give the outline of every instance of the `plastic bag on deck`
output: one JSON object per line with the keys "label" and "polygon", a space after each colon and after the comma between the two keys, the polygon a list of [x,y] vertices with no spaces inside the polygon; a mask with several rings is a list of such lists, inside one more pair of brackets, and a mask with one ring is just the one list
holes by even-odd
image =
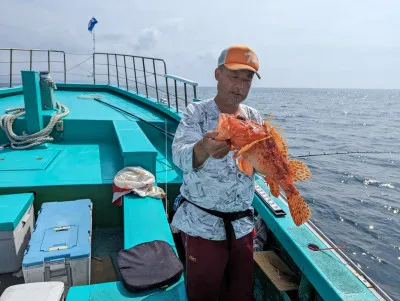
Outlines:
{"label": "plastic bag on deck", "polygon": [[142,197],[149,196],[155,198],[164,198],[166,195],[162,188],[154,186],[155,182],[155,178],[153,174],[146,170],[140,167],[126,167],[117,173],[114,178],[113,185],[113,195],[112,204],[118,206],[122,206],[122,198],[123,196],[132,192]]}

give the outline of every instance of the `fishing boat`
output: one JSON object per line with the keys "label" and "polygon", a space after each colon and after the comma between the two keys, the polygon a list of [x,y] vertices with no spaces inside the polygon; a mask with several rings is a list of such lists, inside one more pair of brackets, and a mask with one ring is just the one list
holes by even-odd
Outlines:
{"label": "fishing boat", "polygon": [[[183,273],[179,280],[165,288],[136,293],[126,290],[114,261],[118,252],[146,242],[158,240],[168,242],[184,264],[181,238],[169,226],[174,213],[173,204],[182,183],[182,173],[172,160],[171,144],[184,109],[189,103],[199,101],[196,82],[168,73],[165,61],[158,58],[112,53],[93,53],[89,61],[91,68],[90,81],[73,79],[67,68],[68,54],[61,50],[21,49],[2,48],[0,52],[1,80],[5,87],[0,89],[0,114],[20,114],[10,121],[11,129],[0,131],[0,145],[5,145],[0,151],[0,205],[17,204],[20,199],[31,199],[35,218],[41,215],[41,209],[45,203],[90,200],[92,208],[91,248],[90,255],[91,269],[88,283],[81,285],[71,281],[64,294],[67,301],[110,300],[187,300]],[[267,239],[262,249],[254,252],[255,277],[254,300],[392,300],[389,296],[353,262],[311,221],[298,227],[292,221],[284,193],[275,199],[269,192],[269,188],[261,176],[256,175],[253,204],[256,214],[268,228]],[[112,203],[115,192],[113,185],[116,174],[125,168],[139,166],[155,176],[154,186],[162,188],[166,195],[163,199],[134,193],[124,194],[121,207]],[[16,277],[15,272],[0,275],[0,282],[12,285],[24,282],[24,277]],[[32,135],[47,128],[45,135],[28,141],[22,134]],[[21,137],[20,143],[10,143],[10,131]],[[60,274],[48,279],[63,279],[67,274]]]}

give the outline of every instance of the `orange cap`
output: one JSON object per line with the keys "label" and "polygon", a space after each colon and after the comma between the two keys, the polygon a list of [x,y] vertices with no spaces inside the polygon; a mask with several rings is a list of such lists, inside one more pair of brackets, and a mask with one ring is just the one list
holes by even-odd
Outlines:
{"label": "orange cap", "polygon": [[239,70],[243,69],[248,70],[255,72],[259,79],[261,78],[258,72],[259,67],[259,63],[258,58],[256,54],[252,49],[247,46],[243,45],[232,45],[222,51],[220,56],[218,60],[218,66],[223,65],[231,70]]}

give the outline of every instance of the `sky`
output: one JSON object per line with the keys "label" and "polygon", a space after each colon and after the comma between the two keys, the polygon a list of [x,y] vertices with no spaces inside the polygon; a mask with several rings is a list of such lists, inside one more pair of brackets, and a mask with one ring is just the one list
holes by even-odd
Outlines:
{"label": "sky", "polygon": [[[93,16],[100,22],[95,26],[96,52],[114,52],[163,58],[166,62],[169,73],[196,81],[201,86],[215,86],[214,70],[221,50],[233,44],[245,44],[254,49],[259,57],[261,80],[253,80],[253,87],[342,88],[400,88],[400,1],[396,0],[253,0],[241,1],[233,0],[171,1],[159,0],[145,1],[123,0],[114,1],[90,0],[49,1],[45,0],[0,0],[0,47],[7,48],[12,47],[54,49],[64,50],[68,53],[91,54],[93,46],[92,36],[87,29],[88,20]],[[86,56],[73,56],[75,62],[80,63]]]}

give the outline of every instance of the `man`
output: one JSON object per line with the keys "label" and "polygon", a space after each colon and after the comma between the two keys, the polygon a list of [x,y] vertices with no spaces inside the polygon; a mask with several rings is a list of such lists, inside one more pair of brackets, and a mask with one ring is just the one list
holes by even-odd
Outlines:
{"label": "man", "polygon": [[186,283],[189,300],[223,300],[252,300],[253,286],[253,220],[251,207],[254,191],[254,178],[246,175],[238,169],[229,141],[216,141],[217,132],[215,131],[220,113],[236,114],[262,123],[262,118],[255,109],[242,104],[249,92],[254,74],[258,75],[259,62],[255,52],[247,46],[234,45],[222,51],[215,72],[217,83],[217,95],[212,99],[189,104],[184,113],[176,132],[172,146],[173,160],[176,165],[183,170],[183,183],[180,190],[183,199],[172,221],[172,226],[180,230],[186,254]]}

